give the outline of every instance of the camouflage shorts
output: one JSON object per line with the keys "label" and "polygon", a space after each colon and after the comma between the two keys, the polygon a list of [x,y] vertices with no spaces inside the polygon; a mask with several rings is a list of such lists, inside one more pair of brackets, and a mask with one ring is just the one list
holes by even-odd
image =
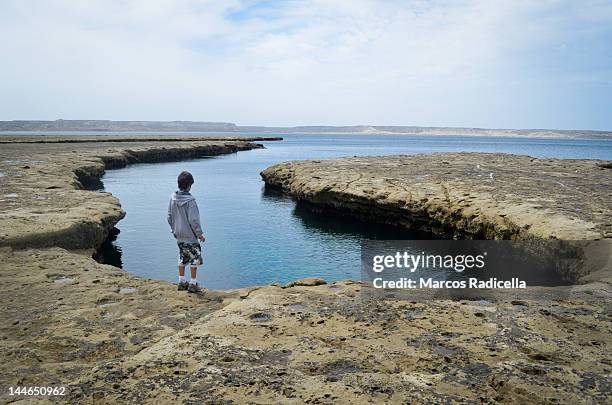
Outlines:
{"label": "camouflage shorts", "polygon": [[184,265],[188,265],[191,267],[195,267],[199,266],[203,264],[203,260],[201,254],[201,245],[197,242],[193,243],[183,242],[177,242],[179,249],[179,258],[178,263]]}

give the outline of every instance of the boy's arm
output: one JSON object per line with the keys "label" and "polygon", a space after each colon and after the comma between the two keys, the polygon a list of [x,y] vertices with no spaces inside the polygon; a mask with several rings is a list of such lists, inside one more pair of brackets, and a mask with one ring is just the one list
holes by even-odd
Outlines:
{"label": "boy's arm", "polygon": [[170,199],[168,206],[167,219],[168,223],[172,228],[172,209],[171,211],[172,203],[172,199]]}
{"label": "boy's arm", "polygon": [[203,235],[202,226],[201,226],[199,210],[196,201],[188,202],[187,216],[190,224],[198,239],[202,239]]}

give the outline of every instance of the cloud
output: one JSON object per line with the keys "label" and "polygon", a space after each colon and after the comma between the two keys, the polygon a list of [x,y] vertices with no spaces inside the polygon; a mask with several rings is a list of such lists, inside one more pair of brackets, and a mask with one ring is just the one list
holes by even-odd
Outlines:
{"label": "cloud", "polygon": [[0,3],[0,51],[4,61],[0,66],[0,119],[179,119],[229,121],[244,124],[279,125],[364,123],[503,127],[612,128],[612,118],[604,105],[612,105],[612,5],[606,1],[518,1],[514,2],[466,1],[384,1],[372,0],[246,1],[96,0],[84,2],[6,0]]}

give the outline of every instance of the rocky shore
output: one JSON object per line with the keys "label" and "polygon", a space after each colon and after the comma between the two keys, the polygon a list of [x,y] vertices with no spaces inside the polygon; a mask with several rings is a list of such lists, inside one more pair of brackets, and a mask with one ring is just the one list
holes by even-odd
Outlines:
{"label": "rocky shore", "polygon": [[261,145],[231,138],[227,141],[210,141],[206,140],[194,141],[190,138],[161,142],[156,140],[133,138],[131,144],[125,140],[115,143],[111,136],[95,142],[65,143],[61,140],[73,141],[71,137],[57,139],[51,144],[30,143],[27,139],[1,145],[0,157],[0,183],[2,190],[0,197],[0,246],[9,246],[14,248],[59,246],[74,249],[95,248],[105,240],[110,230],[124,215],[118,200],[109,193],[96,191],[105,169],[117,169],[133,163],[160,162],[224,154],[261,147]]}
{"label": "rocky shore", "polygon": [[379,222],[432,232],[444,237],[484,239],[539,239],[588,240],[612,238],[612,161],[584,160],[538,159],[527,156],[487,153],[438,153],[409,156],[357,157],[329,160],[293,161],[275,165],[260,173],[267,186],[280,189],[316,210],[327,210],[373,222]]}
{"label": "rocky shore", "polygon": [[[8,397],[8,386],[65,386],[67,397],[49,399],[53,402],[86,403],[386,403],[605,403],[611,401],[610,279],[585,285],[568,300],[545,303],[533,301],[444,301],[426,302],[361,300],[361,284],[347,281],[329,285],[315,279],[297,281],[286,286],[265,286],[229,291],[206,291],[202,297],[178,292],[172,284],[143,279],[91,259],[91,252],[123,215],[118,200],[108,193],[93,191],[103,171],[136,162],[150,162],[233,152],[255,148],[256,143],[234,141],[135,142],[95,143],[4,144],[0,146],[0,280],[0,385],[2,402],[32,402],[32,398]],[[465,207],[469,199],[481,212],[483,224],[508,209],[508,225],[501,219],[492,226],[458,227],[463,234],[476,236],[490,227],[493,235],[519,237],[563,237],[569,235],[564,221],[576,221],[575,238],[609,237],[609,206],[604,194],[609,193],[609,170],[595,162],[568,162],[561,182],[568,187],[584,187],[589,169],[598,174],[602,189],[590,198],[557,200],[548,188],[542,190],[539,203],[548,214],[560,213],[547,234],[536,221],[547,217],[518,204],[513,197],[529,183],[515,172],[514,188],[487,182],[491,158],[463,157],[464,168],[483,166],[481,182],[465,180],[462,187],[425,181],[409,186],[396,180],[410,162],[401,158],[381,159],[386,169],[375,169],[373,159],[364,164],[348,159],[335,162],[296,162],[279,165],[264,172],[266,181],[316,205],[333,201],[338,211],[372,209],[394,211],[393,204],[402,192],[427,210],[423,196],[445,198],[435,204]],[[356,191],[352,204],[344,205],[338,197]],[[506,200],[485,199],[507,194],[510,189],[515,191]],[[557,165],[544,172],[556,180]],[[455,197],[461,192],[472,193],[461,202]],[[431,161],[432,174],[443,172]],[[450,217],[441,207],[438,211],[441,219]],[[418,225],[434,228],[430,219]],[[504,166],[510,176],[511,159]],[[535,218],[530,224],[520,218]]]}

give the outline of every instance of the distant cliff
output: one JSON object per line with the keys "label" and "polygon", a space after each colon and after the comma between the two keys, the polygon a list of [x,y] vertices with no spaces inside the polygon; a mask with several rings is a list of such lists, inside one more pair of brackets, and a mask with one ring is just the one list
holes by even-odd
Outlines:
{"label": "distant cliff", "polygon": [[302,133],[345,133],[368,134],[399,134],[426,135],[449,135],[482,136],[525,137],[568,138],[587,138],[612,139],[612,131],[572,130],[538,129],[497,129],[475,128],[449,127],[394,126],[374,126],[356,125],[354,126],[309,126],[287,127],[272,127],[242,126],[238,127],[240,131],[258,133],[272,133],[279,134]]}
{"label": "distant cliff", "polygon": [[123,131],[152,131],[175,132],[232,132],[239,131],[234,123],[214,122],[178,121],[121,121],[99,120],[60,120],[52,121],[26,120],[4,121],[0,121],[0,131]]}
{"label": "distant cliff", "polygon": [[285,127],[239,126],[233,123],[189,121],[121,121],[99,120],[58,120],[52,121],[21,120],[17,121],[0,121],[0,132],[33,131],[43,132],[74,131],[115,132],[240,132],[267,134],[315,133],[388,134],[446,135],[493,136],[567,138],[589,138],[612,139],[612,131],[568,130],[540,129],[496,129],[474,128],[443,127],[399,126],[369,126],[365,125],[343,126],[307,126]]}

